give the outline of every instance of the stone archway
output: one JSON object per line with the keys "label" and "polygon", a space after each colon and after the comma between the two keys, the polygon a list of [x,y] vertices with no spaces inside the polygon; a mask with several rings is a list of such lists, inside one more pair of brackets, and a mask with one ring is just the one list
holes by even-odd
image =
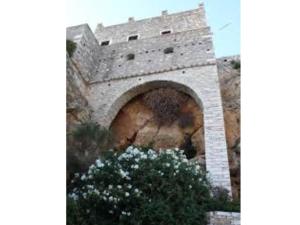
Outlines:
{"label": "stone archway", "polygon": [[112,122],[115,118],[122,107],[124,106],[131,100],[137,96],[146,92],[159,88],[172,88],[188,95],[195,100],[195,101],[201,109],[203,109],[203,105],[201,100],[199,96],[192,89],[185,85],[180,83],[168,80],[154,80],[156,81],[151,81],[138,85],[135,86],[125,92],[120,94],[117,99],[113,102],[108,110],[106,115],[105,118],[107,118],[106,125],[109,128]]}
{"label": "stone archway", "polygon": [[216,70],[210,66],[203,68],[196,68],[188,70],[184,73],[177,71],[166,72],[164,76],[152,75],[141,77],[135,77],[124,79],[112,80],[108,82],[95,83],[91,88],[89,101],[93,108],[93,120],[106,127],[110,127],[111,123],[116,117],[121,108],[125,106],[130,100],[139,95],[148,91],[158,88],[170,87],[182,92],[192,97],[197,104],[203,111],[205,152],[205,164],[211,180],[214,186],[221,186],[229,190],[231,195],[231,189],[226,141],[225,136],[224,121],[221,98]]}
{"label": "stone archway", "polygon": [[[136,96],[124,105],[119,111],[112,123],[111,127],[116,139],[115,143],[117,148],[123,149],[129,145],[144,146],[151,147],[155,149],[179,148],[184,149],[188,158],[193,158],[197,157],[204,165],[205,161],[204,132],[204,128],[203,111],[201,106],[197,104],[193,97],[173,87],[157,85],[156,88],[147,91]],[[149,106],[149,101],[154,104]],[[160,106],[164,109],[162,112]],[[161,116],[162,120],[157,117]],[[157,110],[159,106],[159,112]]]}

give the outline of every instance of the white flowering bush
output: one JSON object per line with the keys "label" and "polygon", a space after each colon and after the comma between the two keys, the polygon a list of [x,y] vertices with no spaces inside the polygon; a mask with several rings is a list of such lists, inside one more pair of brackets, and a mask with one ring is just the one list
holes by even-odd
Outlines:
{"label": "white flowering bush", "polygon": [[167,150],[158,153],[151,149],[141,149],[133,147],[129,147],[122,153],[116,153],[109,151],[103,159],[97,159],[95,164],[91,165],[86,173],[80,174],[77,173],[71,183],[70,190],[68,191],[67,224],[72,225],[139,225],[143,224],[152,225],[188,225],[192,224],[196,225],[206,224],[206,212],[210,209],[211,201],[210,186],[205,174],[198,163],[188,161],[182,151],[176,150]]}

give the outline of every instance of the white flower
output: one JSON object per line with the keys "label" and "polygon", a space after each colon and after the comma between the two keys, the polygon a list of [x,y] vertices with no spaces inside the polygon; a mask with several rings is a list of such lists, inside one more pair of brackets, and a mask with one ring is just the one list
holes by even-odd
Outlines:
{"label": "white flower", "polygon": [[195,168],[197,169],[195,170],[200,170],[200,166],[198,165],[197,164]]}
{"label": "white flower", "polygon": [[86,180],[86,175],[84,173],[81,177],[82,182],[83,181]]}
{"label": "white flower", "polygon": [[130,190],[132,187],[132,185],[130,184],[127,186]]}
{"label": "white flower", "polygon": [[123,187],[121,185],[117,185],[117,188],[120,189]]}
{"label": "white flower", "polygon": [[113,214],[113,210],[109,210],[109,213],[112,214]]}
{"label": "white flower", "polygon": [[127,192],[125,192],[125,196],[128,197],[130,194]]}
{"label": "white flower", "polygon": [[136,169],[140,168],[139,167],[139,165],[135,164],[137,165],[131,165],[131,168]]}
{"label": "white flower", "polygon": [[141,157],[141,159],[147,159],[147,155],[146,154],[142,154]]}
{"label": "white flower", "polygon": [[189,189],[193,188],[192,187],[192,185],[189,185]]}
{"label": "white flower", "polygon": [[108,200],[111,202],[112,200],[113,202],[113,197],[111,195]]}
{"label": "white flower", "polygon": [[97,168],[98,166],[100,168],[104,166],[104,164],[100,161],[102,160],[98,159],[96,161]]}
{"label": "white flower", "polygon": [[166,167],[170,167],[170,163],[166,163],[166,165],[165,163]]}
{"label": "white flower", "polygon": [[133,191],[136,193],[140,192],[139,191],[137,188]]}
{"label": "white flower", "polygon": [[113,185],[109,185],[108,188],[110,191],[113,187]]}
{"label": "white flower", "polygon": [[69,193],[69,197],[76,201],[77,199],[78,201],[78,196],[74,193],[70,194]]}
{"label": "white flower", "polygon": [[88,209],[85,211],[88,213],[91,211]]}

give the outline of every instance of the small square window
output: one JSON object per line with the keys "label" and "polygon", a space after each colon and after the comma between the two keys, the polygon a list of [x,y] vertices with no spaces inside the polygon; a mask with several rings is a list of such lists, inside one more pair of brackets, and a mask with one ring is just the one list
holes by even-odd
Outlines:
{"label": "small square window", "polygon": [[110,44],[110,41],[103,41],[102,43],[101,41],[101,46],[106,46]]}
{"label": "small square window", "polygon": [[127,56],[127,60],[134,60],[135,59],[135,55],[131,53],[132,54],[128,54]]}
{"label": "small square window", "polygon": [[138,39],[138,35],[132,35],[134,36],[129,36],[128,38],[128,42],[129,41],[137,40]]}
{"label": "small square window", "polygon": [[171,32],[171,30],[165,30],[167,31],[162,31],[161,34],[162,35],[170,34]]}
{"label": "small square window", "polygon": [[164,53],[166,54],[170,54],[174,52],[174,51],[173,47],[169,47],[169,48],[164,49]]}

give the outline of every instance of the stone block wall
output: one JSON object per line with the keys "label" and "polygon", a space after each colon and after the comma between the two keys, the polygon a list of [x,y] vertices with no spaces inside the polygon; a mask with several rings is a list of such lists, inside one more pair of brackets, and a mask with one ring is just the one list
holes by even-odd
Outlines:
{"label": "stone block wall", "polygon": [[163,11],[161,16],[135,21],[133,17],[129,18],[129,22],[121,24],[110,26],[105,27],[101,24],[98,24],[97,29],[96,27],[95,35],[100,44],[103,41],[109,41],[113,44],[121,42],[127,42],[129,35],[138,35],[140,39],[149,38],[159,36],[161,32],[166,30],[170,30],[174,33],[203,28],[206,27],[205,11],[203,4],[199,4],[199,8],[192,10],[172,14],[168,15],[167,11]]}
{"label": "stone block wall", "polygon": [[67,109],[67,133],[71,132],[77,125],[82,123],[91,119],[92,113],[87,97],[88,96],[89,88],[84,80],[80,71],[77,67],[72,59],[67,54],[67,58],[66,63],[67,61],[66,70],[67,74],[66,81],[66,85],[67,91],[66,89]]}
{"label": "stone block wall", "polygon": [[84,80],[88,82],[93,79],[94,76],[97,69],[96,65],[98,64],[98,60],[100,51],[98,43],[93,33],[87,24],[82,24],[84,25],[75,26],[67,28],[67,39],[72,41],[76,43],[76,49],[72,57],[72,59],[81,73]]}
{"label": "stone block wall", "polygon": [[[101,81],[117,79],[132,76],[149,74],[171,70],[196,66],[211,62],[215,62],[215,59],[210,32],[208,28],[204,29],[188,31],[179,33],[175,33],[162,36],[153,37],[153,38],[120,43],[109,46],[101,47],[99,52],[101,56],[99,59],[97,71],[93,81]],[[173,48],[173,53],[165,54],[164,50],[168,48]],[[134,55],[134,59],[128,61],[127,57],[130,53]]]}
{"label": "stone block wall", "polygon": [[226,212],[217,211],[213,212],[211,212],[208,214],[209,220],[209,224],[207,225],[240,225],[240,213],[232,212]]}

